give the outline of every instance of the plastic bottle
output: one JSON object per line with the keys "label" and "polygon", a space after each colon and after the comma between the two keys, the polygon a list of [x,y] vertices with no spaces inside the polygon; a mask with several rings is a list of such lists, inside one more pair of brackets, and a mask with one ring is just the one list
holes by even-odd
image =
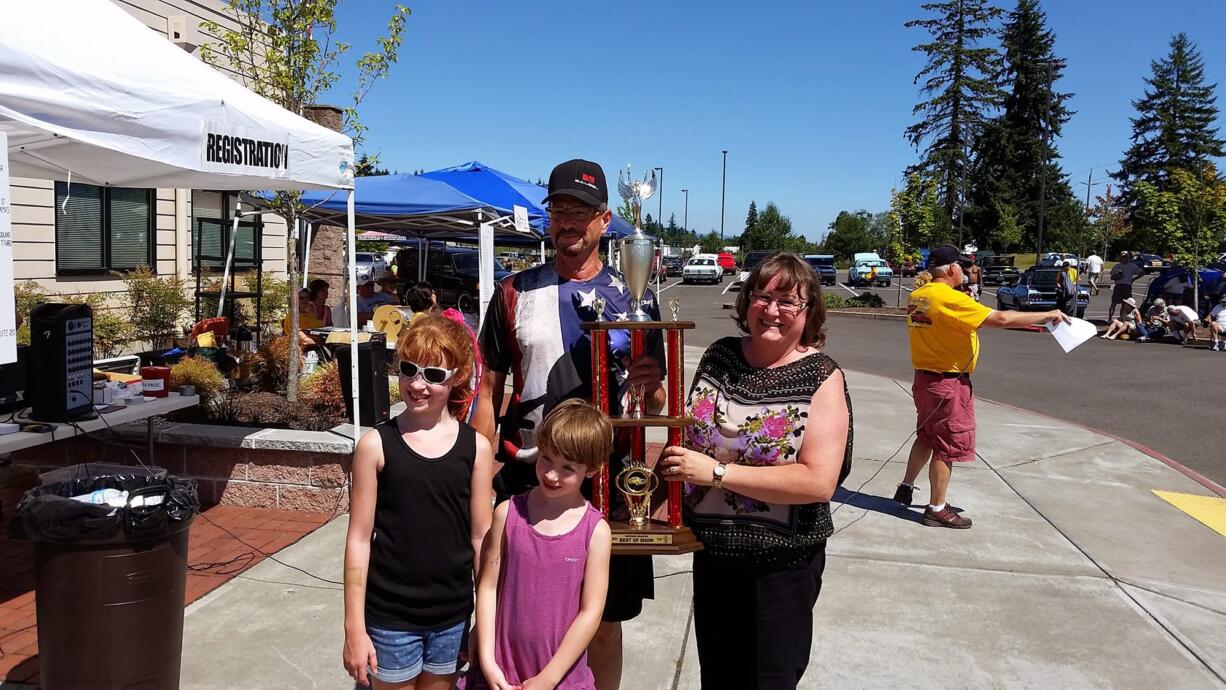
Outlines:
{"label": "plastic bottle", "polygon": [[303,376],[309,375],[315,371],[319,361],[318,353],[313,350],[308,352],[305,358],[303,369]]}

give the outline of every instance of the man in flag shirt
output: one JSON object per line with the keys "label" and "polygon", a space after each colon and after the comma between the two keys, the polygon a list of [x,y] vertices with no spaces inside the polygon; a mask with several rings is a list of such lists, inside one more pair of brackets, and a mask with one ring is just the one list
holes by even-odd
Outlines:
{"label": "man in flag shirt", "polygon": [[[603,320],[620,320],[630,311],[631,296],[621,274],[600,260],[599,241],[611,222],[605,174],[599,164],[578,159],[559,164],[550,175],[548,190],[550,233],[556,253],[552,261],[509,276],[500,282],[487,309],[479,341],[486,368],[474,426],[493,442],[498,425],[497,460],[503,464],[494,481],[500,499],[524,492],[536,484],[537,431],[543,418],[560,402],[569,398],[592,399],[591,340],[579,324],[597,319],[596,299],[604,300]],[[598,690],[613,690],[620,685],[622,653],[621,622],[638,616],[644,598],[652,598],[654,589],[650,556],[614,556],[610,564],[609,588],[603,620],[588,652]],[[659,412],[665,401],[662,364],[665,360],[662,333],[649,330],[645,355],[631,362],[628,330],[610,331],[610,370],[607,374],[611,414],[622,413],[628,385],[642,386],[646,412]],[[628,443],[619,438],[609,472],[614,477],[626,464]],[[505,416],[497,419],[507,374],[512,375],[512,395]],[[653,294],[647,292],[645,310],[654,319],[659,320],[659,307]]]}

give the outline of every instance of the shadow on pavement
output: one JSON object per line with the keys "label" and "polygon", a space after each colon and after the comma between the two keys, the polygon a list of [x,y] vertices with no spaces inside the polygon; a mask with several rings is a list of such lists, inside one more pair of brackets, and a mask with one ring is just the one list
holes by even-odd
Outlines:
{"label": "shadow on pavement", "polygon": [[843,487],[839,487],[832,498],[832,502],[848,505],[870,511],[892,516],[901,519],[918,523],[922,522],[922,515],[903,506],[896,502],[891,498],[877,496],[860,492],[850,491]]}

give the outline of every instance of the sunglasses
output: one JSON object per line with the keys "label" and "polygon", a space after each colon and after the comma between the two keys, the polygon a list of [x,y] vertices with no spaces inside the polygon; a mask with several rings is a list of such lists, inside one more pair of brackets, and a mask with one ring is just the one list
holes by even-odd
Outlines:
{"label": "sunglasses", "polygon": [[456,370],[433,366],[423,366],[408,360],[401,360],[399,364],[400,375],[410,382],[420,376],[428,383],[436,385],[443,385],[454,376]]}

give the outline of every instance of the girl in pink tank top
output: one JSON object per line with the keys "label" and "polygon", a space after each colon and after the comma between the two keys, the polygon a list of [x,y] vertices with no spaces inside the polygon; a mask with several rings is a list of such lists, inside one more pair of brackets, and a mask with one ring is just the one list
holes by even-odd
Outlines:
{"label": "girl in pink tank top", "polygon": [[609,526],[579,492],[583,480],[596,472],[612,451],[612,429],[605,415],[583,401],[571,400],[557,406],[542,423],[538,442],[537,487],[498,506],[483,548],[477,595],[477,659],[461,688],[504,690],[566,689],[595,690],[593,677],[585,652],[599,625],[607,590],[611,538]]}

